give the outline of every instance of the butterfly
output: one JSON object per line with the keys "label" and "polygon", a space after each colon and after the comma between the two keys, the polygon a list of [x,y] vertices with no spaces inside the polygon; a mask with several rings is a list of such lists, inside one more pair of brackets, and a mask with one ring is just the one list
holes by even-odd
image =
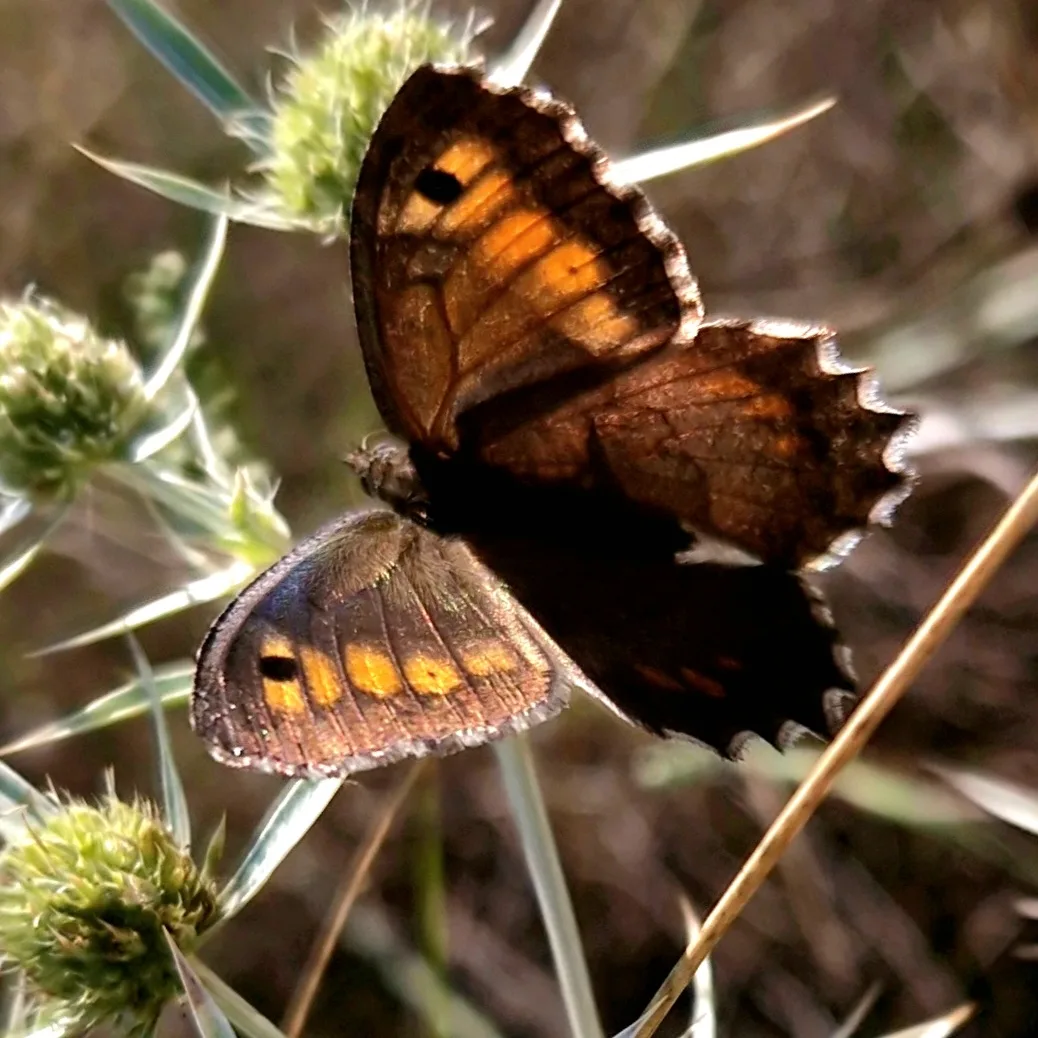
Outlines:
{"label": "butterfly", "polygon": [[384,113],[363,160],[351,213],[350,260],[359,337],[374,397],[391,438],[360,448],[349,459],[375,503],[321,529],[247,587],[215,622],[200,649],[191,708],[192,723],[218,760],[286,775],[341,776],[408,757],[448,753],[522,730],[555,714],[581,688],[628,721],[662,735],[685,736],[732,754],[751,731],[782,745],[795,729],[832,730],[853,700],[853,682],[824,603],[804,572],[844,554],[869,522],[885,522],[910,485],[899,454],[911,419],[880,404],[869,375],[842,365],[829,329],[767,320],[707,320],[682,246],[636,187],[614,181],[609,162],[565,102],[525,88],[499,88],[468,67],[423,66],[412,74]]}

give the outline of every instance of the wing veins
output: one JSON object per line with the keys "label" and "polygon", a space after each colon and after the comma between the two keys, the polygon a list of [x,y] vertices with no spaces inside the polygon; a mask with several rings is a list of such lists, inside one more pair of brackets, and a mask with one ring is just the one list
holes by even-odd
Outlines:
{"label": "wing veins", "polygon": [[[697,369],[694,373],[680,372],[672,377],[649,386],[634,388],[624,393],[622,399],[630,399],[656,388],[666,387],[686,379],[694,381],[704,375],[712,374],[724,368],[741,364],[752,358],[754,354],[746,354],[734,359],[726,357],[715,364]],[[683,352],[696,350],[696,342],[701,337],[697,334],[696,338],[685,344],[673,353],[663,350],[653,355],[653,359],[662,362],[672,357],[679,358]],[[821,371],[819,376],[807,379],[808,383],[821,382],[829,382],[841,378],[843,375]],[[812,340],[798,338],[795,342],[802,344]],[[770,351],[764,355],[773,356],[775,351]],[[817,357],[817,345],[814,352]],[[791,340],[781,340],[786,343]],[[752,395],[746,399],[753,399]]]}
{"label": "wing veins", "polygon": [[[355,691],[346,674],[336,631],[333,623],[332,630],[332,640],[335,651],[331,654],[338,677],[351,697],[355,699]],[[339,700],[324,709],[321,716],[323,720],[330,716],[334,717],[337,730],[341,733],[343,742],[352,747],[353,742],[339,713],[338,706]],[[331,611],[316,603],[312,603],[313,607],[328,616],[332,616]],[[301,668],[307,685],[308,699],[310,690],[308,677],[306,670]],[[313,624],[311,624],[311,632],[312,644],[319,649],[319,644],[313,637]],[[358,712],[360,705],[356,705]]]}
{"label": "wing veins", "polygon": [[[639,264],[635,263],[611,273],[609,277],[600,285],[586,292],[577,298],[561,304],[558,308],[547,313],[535,315],[541,320],[547,322],[575,308],[597,293],[605,290],[617,280],[636,268]],[[669,278],[665,277],[650,283],[637,298],[660,289],[667,290],[672,297],[677,297]],[[428,285],[438,290],[436,294],[441,317],[445,318],[445,304],[442,291],[442,281],[437,278],[422,279]],[[511,281],[502,291],[494,296],[485,309],[481,310],[475,319],[462,335],[468,334],[490,307],[506,294],[511,285]],[[466,370],[464,378],[468,379],[493,363],[500,354],[488,357]],[[547,255],[559,245],[571,239],[568,237],[555,242],[544,252],[534,257],[518,271],[519,276],[526,271],[529,267]],[[638,236],[626,239],[601,252],[581,267],[594,262],[601,257],[607,257],[615,249],[620,249]],[[593,330],[613,319],[612,314],[587,326],[589,330]],[[457,380],[456,351],[452,351],[452,374]],[[624,306],[624,315],[630,315],[632,309],[625,301]],[[639,333],[639,336],[650,334],[654,329],[650,327]],[[438,421],[442,416],[446,401],[437,416]],[[569,339],[564,333],[558,332],[559,337]],[[604,369],[604,364],[592,365]],[[663,324],[657,324],[655,328],[663,328]],[[515,339],[510,345],[521,340]]]}
{"label": "wing veins", "polygon": [[[697,423],[694,427],[694,431],[680,433],[673,427],[671,417],[674,412],[679,411],[683,413],[682,409],[677,407],[664,409],[651,407],[642,407],[636,411],[623,413],[623,417],[655,417],[666,423],[671,430],[671,438],[691,438],[695,432],[711,430],[733,426],[733,420],[729,418],[707,423]],[[776,419],[754,417],[743,419],[744,422],[750,422],[760,425],[767,425]],[[591,416],[593,421],[596,418],[605,418],[616,411],[605,409]]]}
{"label": "wing veins", "polygon": [[[418,709],[424,712],[424,707],[420,698],[406,679],[401,664],[401,658],[390,627],[387,621],[385,603],[380,589],[376,588],[379,611],[379,620],[386,643],[390,653],[392,663],[403,688],[406,688],[409,695]],[[387,706],[391,707],[394,719],[398,719],[400,716],[391,695],[382,700]],[[390,578],[403,575],[397,571]]]}
{"label": "wing veins", "polygon": [[[526,259],[511,271],[509,277],[491,292],[469,326],[457,333],[459,339],[469,332],[491,308],[509,293],[517,279],[527,273],[529,269],[561,245],[573,240],[574,236],[580,233],[578,229],[565,226],[565,234],[548,242],[546,247]],[[494,253],[485,258],[488,265],[515,242],[534,227],[561,216],[597,192],[606,190],[596,181],[590,190],[569,202],[566,206],[554,211],[544,210],[543,214],[520,230],[517,234],[500,245]],[[455,272],[457,265],[455,260],[441,280],[441,285]],[[500,216],[505,216],[522,206],[504,211]]]}
{"label": "wing veins", "polygon": [[[472,612],[476,614],[488,630],[493,632],[497,629],[497,625],[483,611],[460,578],[455,581],[462,597],[464,598]],[[519,694],[519,709],[526,709],[527,705],[520,689]],[[447,565],[451,566],[450,562],[443,553],[441,548],[440,553]],[[545,654],[546,659],[554,672],[554,667],[549,656]],[[524,665],[528,665],[520,653],[519,655]],[[537,640],[531,636],[531,640],[537,645]],[[528,632],[523,624],[523,628],[529,636]]]}
{"label": "wing veins", "polygon": [[474,189],[482,180],[493,172],[504,172],[509,178],[508,182],[497,189],[483,203],[488,206],[503,192],[514,189],[518,184],[531,182],[531,176],[545,163],[570,147],[565,140],[560,140],[557,147],[533,161],[510,171],[505,164],[495,161],[488,163],[470,182],[461,196],[447,206],[439,213],[429,229],[433,236],[440,230],[444,219],[470,190]]}
{"label": "wing veins", "polygon": [[[453,662],[466,687],[479,707],[479,712],[482,716],[480,723],[485,726],[487,722],[479,697],[469,680],[468,675],[448,643],[441,634],[431,614],[427,609],[410,578],[404,575],[414,600],[425,619],[428,627],[442,647],[445,653]],[[465,728],[470,726],[468,720],[460,711],[453,696],[448,693],[444,698],[459,721],[460,727]]]}

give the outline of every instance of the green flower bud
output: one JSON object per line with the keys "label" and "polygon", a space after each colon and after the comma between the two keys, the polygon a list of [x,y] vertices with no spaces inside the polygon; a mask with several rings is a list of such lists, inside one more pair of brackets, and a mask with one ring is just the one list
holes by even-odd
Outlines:
{"label": "green flower bud", "polygon": [[237,535],[225,545],[227,551],[238,558],[247,560],[259,569],[269,566],[292,547],[289,526],[273,505],[276,488],[261,468],[255,466],[251,469],[242,467],[235,471],[233,491],[229,503],[229,517]]}
{"label": "green flower bud", "polygon": [[[130,309],[133,320],[134,341],[145,349],[147,359],[160,356],[168,346],[170,339],[180,320],[185,279],[188,273],[188,262],[182,254],[174,250],[167,250],[154,255],[146,267],[129,275],[124,286],[123,295]],[[188,350],[192,351],[205,342],[204,330],[196,326],[190,336]]]}
{"label": "green flower bud", "polygon": [[154,806],[145,801],[121,802],[112,794],[97,807],[74,801],[45,823],[28,826],[24,839],[0,853],[0,964],[21,970],[39,1013],[83,1030],[105,1023],[129,1033],[140,1033],[152,1027],[165,1003],[182,991],[163,932],[168,932],[181,950],[189,954],[198,937],[217,918],[216,889],[203,877],[185,850],[177,846]]}
{"label": "green flower bud", "polygon": [[341,234],[344,230],[361,161],[379,119],[409,74],[425,62],[464,62],[470,60],[473,23],[455,31],[413,10],[405,9],[392,14],[352,13],[328,20],[326,37],[317,52],[307,57],[292,57],[293,65],[276,92],[270,137],[271,155],[261,166],[270,193],[265,204],[275,206],[283,215],[305,222],[322,233]]}
{"label": "green flower bud", "polygon": [[88,477],[93,465],[118,457],[145,411],[142,372],[123,343],[102,338],[84,318],[49,300],[28,297],[16,302],[0,302],[0,488],[8,492],[42,497],[73,490]]}

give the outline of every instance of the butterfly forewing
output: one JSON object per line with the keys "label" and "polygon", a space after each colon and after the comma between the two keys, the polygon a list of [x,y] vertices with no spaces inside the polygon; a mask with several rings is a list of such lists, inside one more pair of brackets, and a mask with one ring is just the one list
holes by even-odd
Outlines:
{"label": "butterfly forewing", "polygon": [[226,763],[295,775],[342,775],[406,757],[449,752],[486,741],[548,717],[564,705],[566,689],[559,676],[566,666],[550,641],[463,545],[447,541],[387,511],[355,513],[319,532],[247,589],[215,624],[201,651],[192,706],[192,724]]}
{"label": "butterfly forewing", "polygon": [[379,408],[389,426],[409,439],[449,447],[457,446],[455,422],[460,411],[503,392],[582,368],[609,366],[657,348],[678,333],[691,336],[699,320],[699,300],[680,245],[634,188],[612,186],[606,179],[607,160],[587,138],[570,107],[522,89],[496,90],[465,69],[446,71],[423,67],[408,80],[384,115],[362,166],[352,215],[351,258],[360,338]]}

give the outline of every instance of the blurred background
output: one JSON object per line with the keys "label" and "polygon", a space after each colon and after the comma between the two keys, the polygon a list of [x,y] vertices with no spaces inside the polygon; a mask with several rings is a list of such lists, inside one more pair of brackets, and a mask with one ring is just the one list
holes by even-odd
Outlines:
{"label": "blurred background", "polygon": [[[1038,438],[1038,7],[1023,0],[566,0],[530,77],[574,102],[592,135],[617,156],[832,93],[838,107],[802,129],[752,152],[650,184],[649,195],[685,242],[710,314],[789,316],[835,324],[849,358],[877,366],[888,400],[925,413],[913,456],[922,481],[892,530],[875,533],[823,581],[864,683],[877,675],[1035,465]],[[826,805],[713,957],[720,1034],[752,1038],[828,1036],[870,990],[877,1000],[860,1034],[880,1035],[976,998],[983,1012],[962,1034],[1018,1036],[1038,1032],[1038,969],[1019,902],[1038,889],[1038,837],[985,816],[934,774],[935,763],[1038,789],[1038,535],[1020,549],[879,733],[852,783]],[[97,0],[3,0],[0,40],[0,287],[14,295],[30,283],[117,331],[126,317],[125,280],[165,249],[198,255],[206,221],[100,171],[70,144],[218,182],[236,176],[246,155]],[[685,943],[679,894],[705,914],[807,765],[758,746],[738,768],[685,748],[662,747],[584,701],[535,734],[536,751],[607,1032],[633,1021]],[[438,763],[396,828],[343,937],[307,1034],[428,1034],[395,989],[421,938],[415,895],[442,833],[449,981],[512,1037],[561,1035],[565,1021],[542,928],[492,754],[480,749]],[[312,238],[237,227],[205,317],[204,364],[250,455],[266,460],[283,481],[278,503],[298,536],[361,499],[341,456],[378,424],[356,351],[344,245],[323,247]],[[123,680],[131,663],[118,643],[38,659],[26,653],[103,621],[177,582],[176,562],[139,508],[93,487],[48,553],[0,601],[0,741],[63,714]],[[260,898],[211,944],[206,961],[275,1021],[280,1016],[336,883],[394,777],[380,772],[347,787]],[[312,0],[181,0],[173,8],[252,89],[262,90],[271,47],[312,38],[321,10]],[[14,759],[29,777],[84,795],[100,791],[102,768],[114,764],[119,791],[153,790],[153,756],[145,720]],[[227,814],[232,857],[279,785],[275,779],[228,771],[211,762],[180,712],[172,717],[178,755],[200,830]],[[216,611],[210,606],[144,630],[143,644],[155,663],[190,655]],[[487,52],[506,47],[532,3],[488,0]],[[458,16],[468,8],[443,0],[433,9]]]}

